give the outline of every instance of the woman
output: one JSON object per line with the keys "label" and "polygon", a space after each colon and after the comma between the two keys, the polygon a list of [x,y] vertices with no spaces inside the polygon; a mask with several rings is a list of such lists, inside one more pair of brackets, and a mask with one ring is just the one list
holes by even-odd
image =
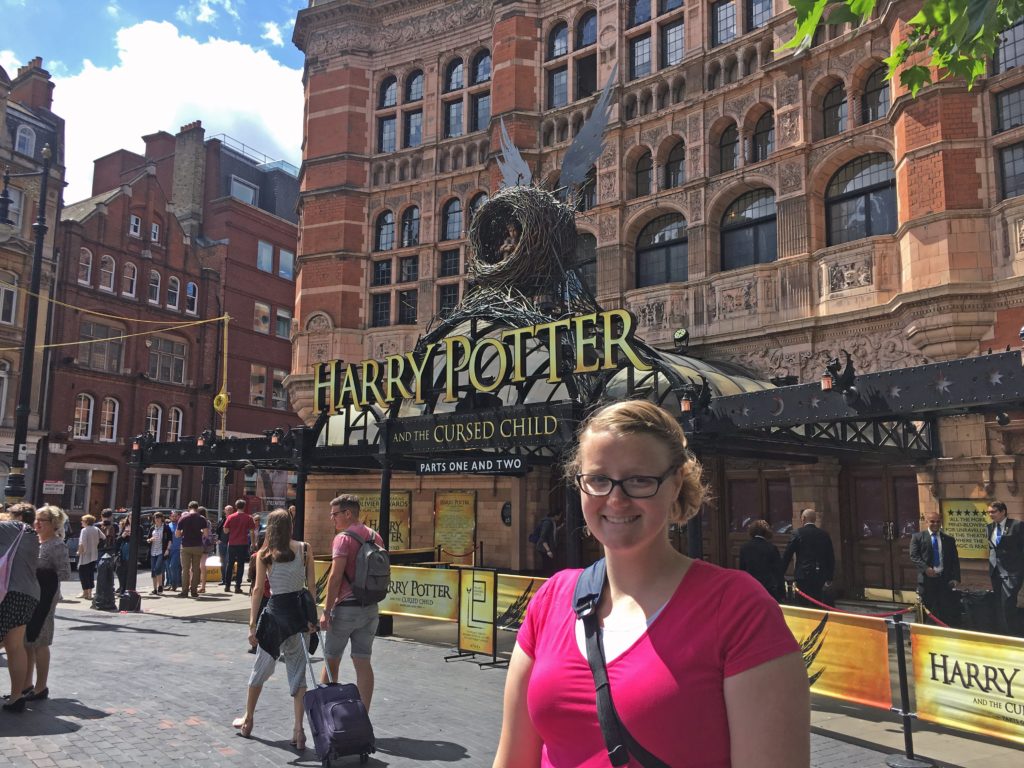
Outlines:
{"label": "woman", "polygon": [[[682,429],[670,415],[648,401],[625,401],[602,408],[584,424],[575,454],[567,464],[567,476],[580,488],[584,522],[605,550],[607,576],[596,609],[614,704],[622,723],[637,743],[671,766],[708,768],[806,768],[809,764],[809,690],[801,655],[776,603],[746,574],[688,558],[672,548],[667,532],[670,522],[683,523],[696,512],[704,496],[700,466],[687,449]],[[595,686],[585,650],[582,627],[573,610],[572,595],[580,570],[560,571],[541,588],[530,603],[507,673],[502,729],[495,768],[586,767],[609,766],[609,759],[597,716]]]}
{"label": "woman", "polygon": [[131,533],[131,515],[129,512],[122,520],[119,527],[118,540],[118,554],[119,560],[116,571],[118,579],[118,593],[126,593],[128,576],[127,578],[128,567],[131,557],[131,549],[130,545]]}
{"label": "woman", "polygon": [[170,513],[170,519],[167,525],[172,534],[172,539],[166,564],[165,581],[166,588],[171,591],[177,591],[181,587],[182,579],[180,553],[182,540],[174,535],[176,530],[180,514],[176,509]]}
{"label": "woman", "polygon": [[739,554],[739,567],[756,579],[777,602],[782,602],[784,594],[784,578],[781,555],[776,547],[770,543],[773,533],[767,520],[755,520],[746,527],[750,540],[741,547]]}
{"label": "woman", "polygon": [[151,594],[158,595],[163,592],[165,561],[170,554],[171,543],[173,536],[170,526],[164,524],[163,512],[154,512],[153,517],[153,525],[150,535],[146,540],[150,547],[150,565],[153,588]]}
{"label": "woman", "polygon": [[[34,527],[39,541],[36,576],[40,587],[40,599],[26,629],[25,642],[27,653],[27,663],[24,690],[30,691],[23,697],[30,701],[46,699],[48,695],[48,675],[50,663],[50,647],[53,641],[55,609],[61,598],[60,582],[72,578],[67,546],[57,532],[62,532],[66,515],[60,508],[47,504],[36,511]],[[36,678],[33,686],[33,672]]]}
{"label": "woman", "polygon": [[91,601],[95,580],[95,575],[99,554],[100,531],[95,527],[95,517],[89,514],[82,516],[82,529],[79,536],[78,555],[78,572],[83,591],[79,598]]}
{"label": "woman", "polygon": [[36,573],[38,558],[38,539],[31,529],[23,523],[18,508],[23,505],[16,504],[11,506],[0,521],[0,556],[10,552],[12,559],[7,593],[0,605],[0,640],[4,647],[11,684],[11,693],[1,709],[10,712],[21,712],[25,709],[27,693],[31,692],[31,688],[26,689],[25,682],[27,663],[27,655],[25,647],[25,628],[39,600],[40,593]]}
{"label": "woman", "polygon": [[[240,729],[240,735],[247,738],[251,735],[256,705],[264,684],[272,674],[279,655],[284,654],[290,690],[294,703],[294,720],[292,744],[299,752],[305,749],[303,697],[305,690],[306,657],[303,647],[309,633],[316,630],[316,607],[305,585],[315,583],[313,558],[308,555],[306,543],[291,540],[291,518],[285,510],[277,509],[268,517],[265,540],[256,559],[256,579],[251,598],[249,629],[249,642],[259,646],[249,681],[245,715],[233,721],[233,726]],[[272,595],[261,613],[260,608],[265,579],[269,580]]]}

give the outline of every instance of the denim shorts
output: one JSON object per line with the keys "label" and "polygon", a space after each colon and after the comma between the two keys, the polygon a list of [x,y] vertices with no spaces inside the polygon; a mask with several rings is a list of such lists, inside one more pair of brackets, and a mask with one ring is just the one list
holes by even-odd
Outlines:
{"label": "denim shorts", "polygon": [[152,555],[151,553],[150,558],[151,575],[155,577],[164,573],[165,561],[165,557],[163,554],[157,555]]}
{"label": "denim shorts", "polygon": [[350,639],[352,644],[350,656],[354,658],[371,658],[373,640],[377,630],[379,621],[379,609],[377,604],[367,606],[351,605],[338,605],[333,609],[330,626],[326,634],[325,643],[325,656],[334,659],[341,657]]}

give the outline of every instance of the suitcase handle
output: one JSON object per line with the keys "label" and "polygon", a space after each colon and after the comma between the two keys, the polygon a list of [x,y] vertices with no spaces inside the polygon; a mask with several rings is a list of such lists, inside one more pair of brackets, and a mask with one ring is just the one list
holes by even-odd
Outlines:
{"label": "suitcase handle", "polygon": [[[301,642],[307,663],[307,667],[312,685],[311,689],[315,689],[318,685],[313,668],[311,659],[308,648],[308,637]],[[318,637],[320,650],[324,651],[324,665],[328,678],[332,683],[336,683],[336,680],[330,680],[331,677],[330,668],[326,661],[326,650],[322,633],[317,629],[316,633]]]}

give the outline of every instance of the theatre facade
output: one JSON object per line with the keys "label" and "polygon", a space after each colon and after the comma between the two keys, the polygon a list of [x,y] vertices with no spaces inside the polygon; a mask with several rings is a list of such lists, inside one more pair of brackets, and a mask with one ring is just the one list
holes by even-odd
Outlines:
{"label": "theatre facade", "polygon": [[[750,519],[769,519],[781,547],[801,508],[818,508],[836,543],[840,585],[847,594],[889,596],[916,584],[906,549],[925,512],[937,509],[965,542],[976,535],[986,500],[1000,498],[1022,518],[1017,377],[1019,332],[1024,322],[1024,208],[1016,166],[1024,152],[1024,129],[1006,121],[1022,91],[1017,56],[1024,56],[1022,27],[1010,29],[988,75],[972,92],[952,81],[925,90],[915,99],[883,79],[883,63],[915,3],[891,3],[859,28],[827,27],[806,54],[774,53],[793,32],[793,13],[785,3],[745,2],[433,2],[318,0],[299,13],[293,39],[307,58],[296,319],[289,391],[295,408],[316,434],[316,466],[306,479],[306,536],[323,552],[331,538],[326,502],[346,490],[379,501],[384,475],[392,540],[401,548],[442,546],[456,556],[470,550],[487,566],[532,571],[537,565],[528,536],[538,518],[554,507],[569,513],[561,553],[569,563],[595,555],[557,465],[578,421],[593,404],[620,397],[651,397],[679,415],[708,471],[713,497],[699,518],[703,557],[732,566]],[[510,146],[518,149],[530,186],[575,209],[570,229],[559,213],[528,211],[499,195]],[[604,144],[577,184],[558,183],[569,167],[609,79],[612,84]],[[966,561],[967,580],[986,581],[983,558]],[[673,531],[676,546],[687,548],[685,531]]]}

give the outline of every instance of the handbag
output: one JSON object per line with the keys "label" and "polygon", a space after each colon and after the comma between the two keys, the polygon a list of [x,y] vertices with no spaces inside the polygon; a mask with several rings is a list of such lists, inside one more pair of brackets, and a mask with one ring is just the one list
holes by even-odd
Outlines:
{"label": "handbag", "polygon": [[619,718],[612,699],[597,613],[597,609],[606,579],[606,564],[603,557],[584,570],[580,575],[573,594],[573,609],[576,615],[583,623],[586,642],[587,659],[594,679],[599,724],[612,766],[628,765],[631,755],[645,768],[670,768],[667,764],[649,752],[635,740]]}
{"label": "handbag", "polygon": [[19,532],[7,550],[0,558],[0,603],[4,600],[8,592],[9,587],[10,575],[14,557],[20,544],[21,539],[27,529],[23,524],[18,524],[20,529]]}

